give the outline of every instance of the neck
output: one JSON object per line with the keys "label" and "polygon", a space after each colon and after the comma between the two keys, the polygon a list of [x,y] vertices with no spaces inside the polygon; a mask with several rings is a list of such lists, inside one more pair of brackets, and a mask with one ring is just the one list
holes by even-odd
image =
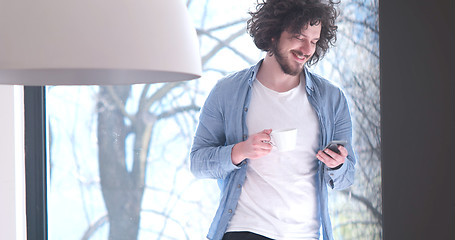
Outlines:
{"label": "neck", "polygon": [[262,84],[268,88],[278,92],[285,92],[290,90],[298,86],[300,82],[300,74],[295,76],[284,73],[274,56],[267,55],[259,69],[257,74],[257,78]]}

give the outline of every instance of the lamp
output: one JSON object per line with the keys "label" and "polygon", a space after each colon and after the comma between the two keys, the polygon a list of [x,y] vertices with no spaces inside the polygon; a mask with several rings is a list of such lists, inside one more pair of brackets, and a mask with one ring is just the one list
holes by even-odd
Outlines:
{"label": "lamp", "polygon": [[0,0],[0,84],[29,85],[86,85],[90,84],[105,85],[180,81],[198,78],[201,74],[201,66],[197,36],[183,0],[16,0]]}

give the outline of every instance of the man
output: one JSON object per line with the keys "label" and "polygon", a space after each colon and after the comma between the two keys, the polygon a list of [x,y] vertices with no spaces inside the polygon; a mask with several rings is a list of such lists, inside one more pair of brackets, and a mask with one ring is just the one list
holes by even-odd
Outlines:
{"label": "man", "polygon": [[[258,48],[267,52],[267,56],[256,65],[228,76],[218,82],[209,95],[202,109],[191,152],[191,170],[198,177],[217,178],[222,193],[219,206],[207,237],[215,240],[246,239],[319,239],[322,234],[324,240],[333,239],[328,210],[327,186],[336,189],[343,189],[352,185],[354,176],[355,155],[351,144],[352,124],[346,99],[342,91],[326,80],[308,71],[305,65],[316,64],[335,40],[336,27],[335,22],[337,13],[332,2],[324,3],[314,0],[269,0],[259,3],[255,12],[250,13],[252,17],[248,22],[248,30]],[[292,151],[281,152],[271,144],[274,130],[297,128],[297,145]],[[332,140],[347,140],[346,146],[338,146],[339,154],[323,147]]]}

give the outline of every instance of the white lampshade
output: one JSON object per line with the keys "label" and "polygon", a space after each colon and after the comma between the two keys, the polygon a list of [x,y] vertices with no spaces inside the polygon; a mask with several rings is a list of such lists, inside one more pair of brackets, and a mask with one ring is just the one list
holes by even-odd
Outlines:
{"label": "white lampshade", "polygon": [[107,85],[180,81],[198,78],[201,74],[201,63],[197,36],[183,0],[0,0],[0,84],[37,85],[84,85],[88,84]]}

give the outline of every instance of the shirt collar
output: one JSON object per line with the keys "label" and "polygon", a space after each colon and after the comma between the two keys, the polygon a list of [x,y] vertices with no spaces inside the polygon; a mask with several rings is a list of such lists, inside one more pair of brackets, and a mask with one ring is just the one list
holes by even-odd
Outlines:
{"label": "shirt collar", "polygon": [[312,91],[314,91],[314,83],[311,75],[308,69],[306,68],[308,67],[304,67],[304,71],[305,77],[306,88]]}
{"label": "shirt collar", "polygon": [[251,73],[250,78],[248,81],[248,85],[249,84],[251,88],[253,84],[253,83],[256,79],[257,74],[260,67],[264,59],[261,59],[253,68]]}

